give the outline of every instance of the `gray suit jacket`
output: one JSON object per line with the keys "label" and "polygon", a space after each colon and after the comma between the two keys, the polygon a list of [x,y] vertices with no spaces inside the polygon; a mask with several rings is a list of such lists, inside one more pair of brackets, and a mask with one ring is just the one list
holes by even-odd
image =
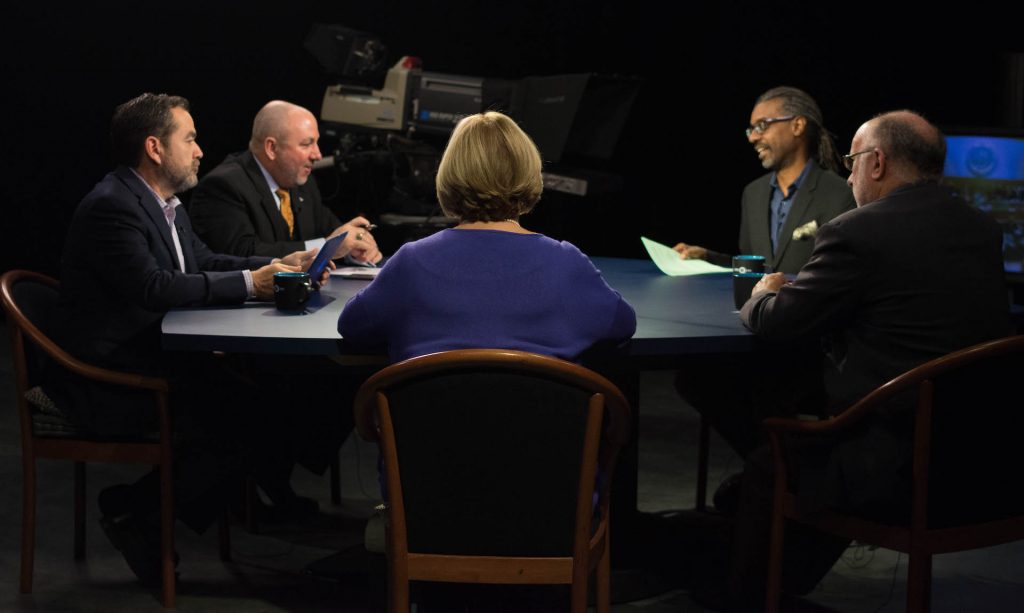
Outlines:
{"label": "gray suit jacket", "polygon": [[797,239],[792,238],[795,230],[813,221],[820,227],[844,212],[855,208],[855,203],[851,190],[843,179],[831,171],[812,163],[807,175],[798,190],[785,223],[779,234],[779,246],[774,255],[772,251],[769,227],[770,223],[771,173],[765,175],[747,185],[743,192],[739,245],[741,254],[763,255],[772,271],[796,274],[809,259],[814,245],[814,234]]}

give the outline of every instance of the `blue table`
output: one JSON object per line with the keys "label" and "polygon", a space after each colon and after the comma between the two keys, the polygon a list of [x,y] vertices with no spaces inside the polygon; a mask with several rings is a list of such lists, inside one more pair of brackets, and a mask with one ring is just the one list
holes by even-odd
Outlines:
{"label": "blue table", "polygon": [[[754,337],[742,325],[733,306],[731,278],[728,273],[683,277],[665,277],[650,261],[612,258],[593,258],[594,262],[611,286],[620,292],[636,311],[638,318],[637,332],[625,349],[628,356],[640,358],[667,358],[695,353],[750,351],[754,346]],[[270,303],[249,303],[233,307],[176,309],[163,318],[163,346],[169,350],[214,351],[257,353],[323,355],[345,354],[345,348],[336,329],[337,321],[345,302],[369,282],[334,278],[311,303],[305,314],[280,314]]]}

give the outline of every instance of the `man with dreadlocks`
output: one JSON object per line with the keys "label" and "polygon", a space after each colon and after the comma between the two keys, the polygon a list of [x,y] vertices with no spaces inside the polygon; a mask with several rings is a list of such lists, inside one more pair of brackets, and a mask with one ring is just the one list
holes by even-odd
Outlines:
{"label": "man with dreadlocks", "polygon": [[[797,88],[782,86],[765,91],[756,101],[746,133],[748,140],[754,148],[763,167],[771,172],[747,185],[743,192],[739,247],[742,254],[763,255],[772,271],[794,274],[807,262],[812,249],[817,228],[855,206],[853,196],[845,181],[835,173],[839,170],[838,157],[830,134],[823,124],[822,114],[816,102],[805,92]],[[684,259],[705,259],[726,266],[730,265],[730,255],[715,252],[699,246],[680,243],[674,247]]]}
{"label": "man with dreadlocks", "polygon": [[[766,265],[775,272],[795,274],[806,264],[812,252],[818,228],[856,205],[847,181],[837,175],[840,160],[817,104],[804,90],[782,86],[770,89],[757,98],[746,133],[764,168],[771,171],[747,185],[743,192],[739,243],[740,253],[765,256]],[[763,443],[760,422],[767,417],[818,413],[824,402],[825,393],[820,377],[822,355],[815,341],[803,341],[772,347],[771,353],[702,355],[686,361],[675,380],[680,395],[711,424],[721,437],[743,458]],[[714,507],[728,516],[735,511],[742,473],[726,478],[714,493]],[[705,259],[724,266],[731,266],[731,256],[681,242],[675,248],[685,259]],[[735,385],[735,373],[746,373],[744,385]]]}

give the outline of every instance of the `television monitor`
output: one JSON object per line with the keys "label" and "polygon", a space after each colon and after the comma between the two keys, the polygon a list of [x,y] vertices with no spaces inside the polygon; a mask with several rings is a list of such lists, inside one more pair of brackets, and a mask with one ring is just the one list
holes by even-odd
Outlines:
{"label": "television monitor", "polygon": [[1005,272],[1015,275],[1024,275],[1024,130],[966,129],[950,129],[946,131],[947,151],[944,173],[944,182],[952,187],[966,202],[993,217],[1002,227]]}

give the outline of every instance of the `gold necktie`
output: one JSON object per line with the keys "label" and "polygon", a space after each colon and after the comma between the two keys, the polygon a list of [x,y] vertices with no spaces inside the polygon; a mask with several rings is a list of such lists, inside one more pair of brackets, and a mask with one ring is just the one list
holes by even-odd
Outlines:
{"label": "gold necktie", "polygon": [[289,191],[282,189],[277,189],[275,193],[280,197],[280,212],[288,227],[290,238],[294,233],[294,217],[290,202]]}

